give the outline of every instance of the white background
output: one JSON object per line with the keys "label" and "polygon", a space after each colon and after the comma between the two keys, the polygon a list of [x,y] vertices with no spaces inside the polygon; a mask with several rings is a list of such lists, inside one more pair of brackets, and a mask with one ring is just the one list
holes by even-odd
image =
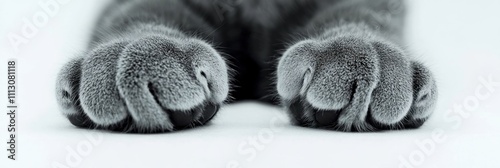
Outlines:
{"label": "white background", "polygon": [[[21,29],[25,23],[22,19],[30,20],[43,10],[37,3],[49,0],[31,0],[15,1],[3,0],[0,4],[0,63],[1,101],[0,105],[4,110],[6,103],[6,58],[16,58],[19,62],[19,74],[18,149],[16,162],[6,159],[7,120],[3,110],[1,115],[0,140],[1,157],[0,164],[2,168],[25,167],[53,167],[58,164],[70,167],[223,167],[234,161],[243,167],[397,167],[408,161],[407,167],[500,167],[499,151],[500,147],[500,86],[490,91],[483,87],[480,78],[489,79],[500,82],[500,0],[412,0],[408,28],[409,46],[414,54],[431,68],[437,77],[439,88],[439,102],[433,118],[420,129],[414,130],[371,133],[349,133],[301,128],[290,126],[283,111],[279,108],[266,106],[251,102],[226,106],[218,115],[211,126],[180,132],[149,135],[123,134],[76,129],[58,111],[54,90],[57,70],[74,54],[84,49],[94,22],[105,3],[99,0],[73,1],[63,5],[54,17],[50,17],[48,23],[39,27],[39,31],[16,51],[7,38],[9,34],[21,34]],[[477,100],[475,93],[478,88],[482,88],[481,93],[488,93],[490,97],[477,101],[477,107],[462,108],[468,115],[463,116],[453,108],[474,105],[472,100]],[[79,160],[67,161],[68,157],[74,157],[71,151],[76,151],[80,156]],[[440,139],[433,140],[433,132],[441,133]],[[256,137],[257,146],[250,145],[252,137]],[[87,137],[97,137],[98,141],[94,143]],[[418,146],[423,142],[429,150]],[[247,151],[255,151],[255,158]]]}

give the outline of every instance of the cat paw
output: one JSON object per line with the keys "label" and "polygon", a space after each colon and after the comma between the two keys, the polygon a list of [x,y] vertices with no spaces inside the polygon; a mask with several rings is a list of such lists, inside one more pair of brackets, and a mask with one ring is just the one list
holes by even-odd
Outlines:
{"label": "cat paw", "polygon": [[226,65],[219,53],[208,44],[199,40],[187,38],[178,39],[159,35],[152,35],[136,39],[123,39],[99,45],[90,51],[66,64],[59,73],[56,90],[57,99],[63,113],[74,126],[95,129],[103,129],[116,131],[146,133],[173,131],[203,125],[212,119],[228,95],[228,78]]}
{"label": "cat paw", "polygon": [[328,38],[309,40],[305,40],[295,44],[286,51],[280,60],[277,71],[277,89],[283,104],[293,123],[300,126],[318,128],[333,129],[343,131],[367,131],[418,128],[427,120],[432,113],[437,97],[435,82],[429,70],[421,64],[410,60],[406,53],[398,46],[390,42],[376,38],[351,35],[346,35]]}

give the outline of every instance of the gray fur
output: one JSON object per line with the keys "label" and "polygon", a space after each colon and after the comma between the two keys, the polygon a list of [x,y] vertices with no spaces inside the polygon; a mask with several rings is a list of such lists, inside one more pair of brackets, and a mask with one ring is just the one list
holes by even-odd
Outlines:
{"label": "gray fur", "polygon": [[98,47],[86,55],[82,63],[82,72],[80,86],[80,97],[81,105],[83,109],[89,117],[93,121],[97,124],[107,126],[118,122],[124,119],[127,115],[127,111],[125,103],[123,102],[116,86],[116,73],[117,61],[120,56],[121,51],[125,48],[128,42],[115,42],[103,45]]}
{"label": "gray fur", "polygon": [[[203,114],[192,112],[207,104],[222,104],[229,96],[229,80],[235,81],[233,94],[236,100],[256,99],[274,103],[272,99],[275,90],[295,124],[310,127],[324,127],[317,117],[319,113],[334,113],[339,116],[330,123],[335,129],[345,131],[371,131],[379,129],[394,129],[419,127],[431,114],[437,98],[436,84],[431,72],[422,64],[415,60],[404,49],[404,39],[403,35],[405,8],[404,0],[177,0],[115,0],[102,15],[98,23],[87,51],[64,66],[59,75],[57,85],[57,98],[64,115],[71,116],[84,115],[97,126],[105,127],[119,125],[124,121],[133,120],[126,126],[132,126],[140,132],[169,131],[176,130],[171,112],[192,115],[196,123]],[[228,73],[229,69],[236,69],[234,80]],[[288,46],[280,43],[291,42]]]}
{"label": "gray fur", "polygon": [[79,95],[79,91],[81,72],[81,65],[83,57],[74,58],[64,65],[58,75],[56,85],[56,97],[61,111],[65,116],[72,115],[78,113],[80,106]]}
{"label": "gray fur", "polygon": [[[117,82],[118,88],[126,103],[134,121],[138,123],[151,124],[143,127],[149,128],[156,126],[161,126],[171,130],[171,125],[161,125],[170,123],[168,116],[163,110],[163,108],[174,110],[187,111],[207,101],[221,103],[226,99],[228,92],[228,82],[227,69],[222,59],[218,53],[207,44],[201,41],[186,39],[168,39],[160,36],[158,37],[148,37],[144,39],[136,41],[131,44],[122,52],[122,56],[118,61],[118,67]],[[149,88],[155,91],[154,95],[150,94]],[[206,74],[206,77],[201,75],[202,72]],[[211,88],[207,87],[210,83]],[[155,96],[158,101],[155,101]]]}
{"label": "gray fur", "polygon": [[413,89],[415,94],[412,107],[409,113],[413,119],[426,119],[431,116],[434,109],[437,98],[437,88],[435,80],[432,74],[422,63],[416,62],[412,62],[413,76],[414,81],[413,82]]}
{"label": "gray fur", "polygon": [[[194,39],[177,39],[162,35],[152,35],[133,40],[122,40],[100,45],[94,49],[83,58],[70,62],[60,74],[61,81],[58,85],[58,94],[66,90],[70,90],[69,81],[64,79],[77,76],[76,65],[82,64],[81,73],[79,95],[83,111],[95,123],[101,126],[107,126],[115,124],[123,120],[129,115],[134,119],[136,127],[140,129],[149,129],[172,130],[173,126],[168,115],[163,109],[186,111],[207,102],[221,103],[226,99],[228,92],[228,83],[227,68],[221,56],[208,44],[202,41]],[[68,99],[62,99],[62,94],[58,95],[65,116],[74,113]],[[150,93],[150,89],[154,89],[154,93]]]}
{"label": "gray fur", "polygon": [[[135,1],[126,2],[116,1],[115,3],[124,3],[119,9],[107,12],[108,16],[102,19],[99,24],[94,39],[89,47],[89,51],[69,62],[60,72],[57,87],[57,97],[64,115],[69,117],[83,112],[98,127],[113,126],[131,117],[133,121],[133,128],[139,132],[162,131],[174,131],[174,126],[169,115],[165,110],[169,110],[178,113],[191,113],[190,110],[208,103],[221,104],[225,101],[228,95],[228,69],[222,57],[210,44],[186,31],[182,32],[176,27],[183,26],[175,22],[162,23],[163,19],[158,19],[157,16],[140,13],[142,3]],[[134,24],[120,23],[135,17],[145,21]],[[149,1],[148,3],[162,3],[159,1]],[[198,119],[202,114],[193,114]],[[131,11],[133,15],[122,15]],[[69,98],[65,92],[71,93]],[[171,3],[179,4],[176,0]]]}
{"label": "gray fur", "polygon": [[[402,24],[401,13],[405,10],[395,11],[400,14],[385,10],[380,10],[384,2],[362,1],[347,1],[337,6],[324,11],[327,15],[319,15],[309,23],[308,34],[305,39],[300,41],[288,48],[279,61],[277,72],[277,89],[286,106],[291,106],[289,102],[299,98],[311,107],[305,109],[301,119],[294,121],[309,121],[309,126],[316,127],[317,123],[314,117],[317,111],[327,111],[331,113],[339,113],[338,121],[333,121],[336,129],[346,131],[369,131],[377,129],[365,120],[369,116],[377,123],[381,124],[390,129],[397,129],[405,122],[411,123],[416,120],[425,120],[431,115],[436,98],[436,87],[432,76],[425,66],[415,61],[401,48],[402,42]],[[311,34],[310,30],[319,30]]]}

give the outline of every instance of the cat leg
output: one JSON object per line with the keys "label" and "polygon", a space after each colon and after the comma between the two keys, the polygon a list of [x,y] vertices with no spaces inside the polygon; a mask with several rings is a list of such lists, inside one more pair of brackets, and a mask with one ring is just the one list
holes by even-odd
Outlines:
{"label": "cat leg", "polygon": [[424,65],[412,59],[409,53],[403,49],[403,28],[405,7],[402,0],[350,0],[348,1],[339,1],[319,11],[302,30],[304,38],[291,45],[279,60],[277,71],[277,90],[287,111],[296,125],[308,127],[334,129],[344,131],[369,131],[393,129],[416,128],[420,127],[431,114],[436,100],[436,85],[431,73]]}

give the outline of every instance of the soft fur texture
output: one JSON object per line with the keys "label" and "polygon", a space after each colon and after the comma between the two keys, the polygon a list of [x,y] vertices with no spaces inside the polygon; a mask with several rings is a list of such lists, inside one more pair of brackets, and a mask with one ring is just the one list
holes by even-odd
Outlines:
{"label": "soft fur texture", "polygon": [[369,131],[420,127],[431,114],[437,98],[435,82],[430,72],[423,64],[416,61],[404,49],[403,31],[405,8],[403,0],[115,0],[102,14],[87,52],[69,62],[60,72],[57,85],[57,97],[63,112],[73,124],[80,127],[144,133],[172,131],[206,124],[215,114],[220,106],[225,103],[251,99],[284,106],[294,124],[308,127],[334,129],[344,131]]}

